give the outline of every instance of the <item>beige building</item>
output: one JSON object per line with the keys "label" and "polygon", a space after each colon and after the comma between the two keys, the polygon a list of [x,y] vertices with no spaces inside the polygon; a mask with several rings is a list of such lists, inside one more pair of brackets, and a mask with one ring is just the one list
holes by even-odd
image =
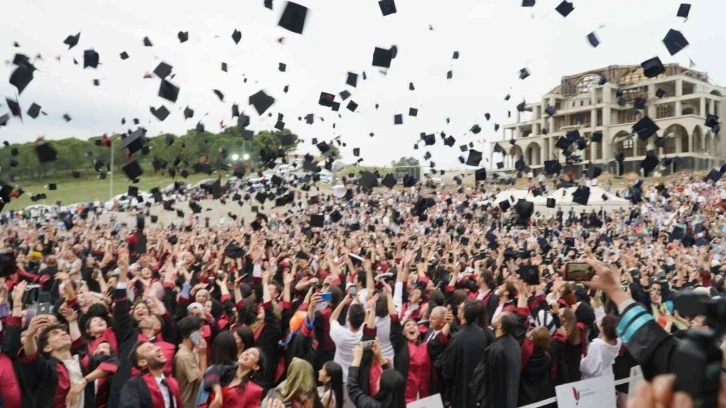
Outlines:
{"label": "beige building", "polygon": [[[704,170],[721,165],[726,157],[726,144],[704,124],[708,113],[723,117],[726,106],[723,102],[726,89],[710,83],[707,74],[670,63],[663,74],[651,79],[645,77],[640,66],[611,66],[561,78],[561,83],[536,102],[526,104],[523,112],[516,111],[516,122],[503,126],[502,138],[496,142],[505,150],[505,154],[494,153],[494,144],[490,145],[490,163],[504,162],[504,170],[512,170],[521,153],[528,165],[534,169],[542,169],[545,160],[558,159],[566,170],[580,173],[585,163],[592,161],[611,173],[638,172],[640,162],[649,150],[654,149],[659,159],[679,157],[675,166],[660,166],[656,170],[663,174],[684,169]],[[568,165],[563,154],[555,145],[558,138],[575,129],[588,141],[587,147],[579,153],[583,162]],[[665,147],[654,147],[655,136],[644,142],[632,134],[632,126],[646,114],[661,128],[656,135],[666,137]],[[645,110],[633,111],[633,102],[638,98],[645,98],[647,102]],[[602,142],[590,142],[591,134],[600,131],[603,136]],[[617,165],[614,158],[618,152],[624,155],[622,166]],[[551,118],[544,110],[549,106],[555,106],[556,112]],[[598,85],[602,75],[609,80],[605,85]],[[665,92],[661,99],[657,95],[659,89]],[[621,97],[626,103],[622,106],[618,102]],[[516,143],[510,144],[512,138]]]}

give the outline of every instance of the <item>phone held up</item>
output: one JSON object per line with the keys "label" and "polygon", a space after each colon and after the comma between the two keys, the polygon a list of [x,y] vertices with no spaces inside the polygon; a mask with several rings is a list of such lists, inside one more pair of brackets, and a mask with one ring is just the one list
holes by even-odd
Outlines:
{"label": "phone held up", "polygon": [[565,281],[584,282],[591,281],[595,275],[594,271],[588,264],[581,262],[568,262],[565,267],[565,272],[563,278]]}

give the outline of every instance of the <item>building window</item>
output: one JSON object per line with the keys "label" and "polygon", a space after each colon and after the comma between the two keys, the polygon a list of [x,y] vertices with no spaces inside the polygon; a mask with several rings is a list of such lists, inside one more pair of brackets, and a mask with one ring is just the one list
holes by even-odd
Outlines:
{"label": "building window", "polygon": [[576,91],[578,94],[590,92],[593,87],[600,81],[600,76],[591,74],[583,77],[579,81],[576,86]]}
{"label": "building window", "polygon": [[666,118],[675,116],[674,113],[674,108],[672,104],[661,104],[656,106],[656,118],[660,119],[662,118]]}
{"label": "building window", "polygon": [[584,102],[583,100],[580,100],[580,107],[582,107]]}
{"label": "building window", "polygon": [[602,151],[602,143],[600,142],[596,142],[594,143],[595,147],[595,160],[601,160],[603,152]]}
{"label": "building window", "polygon": [[693,115],[694,113],[694,109],[691,107],[687,107],[683,109],[682,114],[683,115]]}

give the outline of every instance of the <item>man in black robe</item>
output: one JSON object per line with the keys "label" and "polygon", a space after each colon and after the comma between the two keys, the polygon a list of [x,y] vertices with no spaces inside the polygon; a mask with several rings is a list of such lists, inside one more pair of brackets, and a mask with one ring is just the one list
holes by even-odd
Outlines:
{"label": "man in black robe", "polygon": [[485,350],[495,339],[490,329],[481,327],[477,323],[485,320],[485,307],[482,301],[468,300],[463,305],[463,324],[460,329],[453,337],[444,353],[444,364],[442,370],[447,392],[447,398],[451,403],[450,407],[470,408],[478,406],[469,387],[475,368],[484,357]]}
{"label": "man in black robe", "polygon": [[480,407],[517,408],[517,403],[521,366],[521,348],[513,334],[519,323],[519,319],[516,314],[507,311],[501,313],[493,324],[495,329],[496,339],[486,350],[484,358],[485,370],[485,376],[483,396]]}

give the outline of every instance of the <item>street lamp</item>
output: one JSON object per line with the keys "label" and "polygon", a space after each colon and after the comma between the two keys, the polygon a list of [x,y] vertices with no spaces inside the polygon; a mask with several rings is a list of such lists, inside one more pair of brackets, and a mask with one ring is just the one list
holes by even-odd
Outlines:
{"label": "street lamp", "polygon": [[250,158],[249,154],[243,154],[242,159],[245,161],[249,160]]}
{"label": "street lamp", "polygon": [[239,159],[239,155],[237,154],[233,154],[232,156],[232,160],[235,161],[237,161]]}

